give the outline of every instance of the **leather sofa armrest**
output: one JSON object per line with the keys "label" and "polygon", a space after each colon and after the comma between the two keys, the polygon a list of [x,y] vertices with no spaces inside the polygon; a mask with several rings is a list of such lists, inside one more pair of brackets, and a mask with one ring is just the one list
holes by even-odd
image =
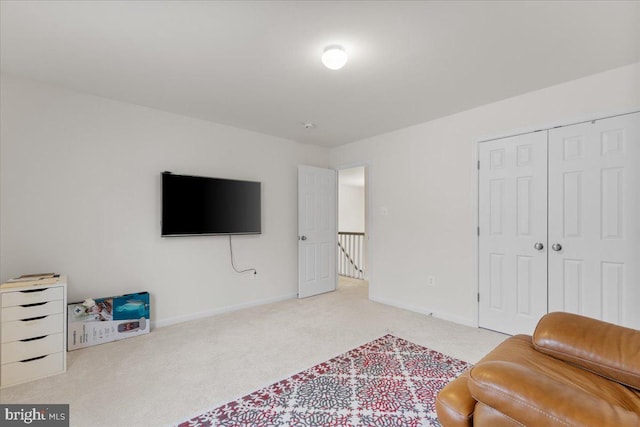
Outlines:
{"label": "leather sofa armrest", "polygon": [[574,314],[561,312],[546,314],[539,322],[533,336],[533,343],[535,350],[572,364],[612,380],[640,390],[640,331],[620,326]]}
{"label": "leather sofa armrest", "polygon": [[452,381],[439,392],[436,398],[435,406],[439,421],[443,426],[452,427],[473,427],[473,416],[476,403],[470,393],[467,385],[469,377],[469,371],[465,371],[462,375]]}
{"label": "leather sofa armrest", "polygon": [[640,415],[617,405],[594,396],[578,387],[572,387],[520,364],[503,361],[490,361],[480,363],[471,369],[468,383],[471,394],[478,402],[493,408],[521,425],[532,426],[637,426],[640,421]]}

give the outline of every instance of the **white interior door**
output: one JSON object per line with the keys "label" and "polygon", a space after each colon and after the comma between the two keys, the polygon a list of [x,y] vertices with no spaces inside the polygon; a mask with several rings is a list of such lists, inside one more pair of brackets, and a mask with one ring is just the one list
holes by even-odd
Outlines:
{"label": "white interior door", "polygon": [[572,312],[635,328],[640,327],[640,112],[556,129],[549,131],[549,214],[549,244],[553,246],[549,252],[549,310]]}
{"label": "white interior door", "polygon": [[511,334],[523,333],[532,334],[538,321],[547,311],[547,132],[537,132],[479,144],[479,316],[479,326]]}
{"label": "white interior door", "polygon": [[298,258],[299,284],[298,297],[302,298],[336,290],[337,274],[336,270],[337,256],[337,180],[336,171],[308,166],[298,166]]}

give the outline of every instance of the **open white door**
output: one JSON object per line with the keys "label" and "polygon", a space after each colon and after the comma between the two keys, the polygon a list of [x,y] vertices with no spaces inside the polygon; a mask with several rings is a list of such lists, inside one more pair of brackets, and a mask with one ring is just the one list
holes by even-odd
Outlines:
{"label": "open white door", "polygon": [[299,299],[335,290],[337,279],[336,269],[337,253],[337,184],[336,171],[308,166],[298,166],[298,241]]}

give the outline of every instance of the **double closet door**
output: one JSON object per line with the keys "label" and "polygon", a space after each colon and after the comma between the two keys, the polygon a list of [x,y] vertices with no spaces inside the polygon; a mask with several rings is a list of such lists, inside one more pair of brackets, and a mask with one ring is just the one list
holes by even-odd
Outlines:
{"label": "double closet door", "polygon": [[525,333],[531,335],[539,319],[547,312],[566,311],[640,329],[640,112],[479,143],[478,147],[479,161],[479,326],[510,334]]}

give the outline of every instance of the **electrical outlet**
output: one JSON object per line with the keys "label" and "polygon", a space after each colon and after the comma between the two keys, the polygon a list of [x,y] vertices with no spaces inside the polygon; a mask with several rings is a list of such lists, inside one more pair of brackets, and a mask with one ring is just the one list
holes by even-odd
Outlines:
{"label": "electrical outlet", "polygon": [[427,282],[428,286],[433,287],[435,286],[435,276],[431,275],[430,274],[427,278]]}

